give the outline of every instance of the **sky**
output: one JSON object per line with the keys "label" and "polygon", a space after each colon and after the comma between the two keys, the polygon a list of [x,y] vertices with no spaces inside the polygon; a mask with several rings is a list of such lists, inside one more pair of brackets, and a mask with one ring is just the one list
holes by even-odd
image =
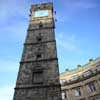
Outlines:
{"label": "sky", "polygon": [[[99,47],[100,39],[100,0],[54,0],[54,7],[56,12],[55,18],[57,19],[55,33],[56,34],[57,50],[59,62],[59,66],[60,72],[64,72],[63,71],[68,68],[71,69],[76,68],[78,64],[79,64],[83,65],[87,63],[90,58],[94,58],[94,59],[100,56],[100,45]],[[30,5],[35,3],[39,3],[39,0],[33,0],[35,1],[29,0],[0,0],[0,99],[3,100],[11,100],[13,97],[14,89],[18,72],[19,67],[19,63],[21,58],[23,47],[24,42],[27,32],[27,30],[29,22],[29,13]]]}

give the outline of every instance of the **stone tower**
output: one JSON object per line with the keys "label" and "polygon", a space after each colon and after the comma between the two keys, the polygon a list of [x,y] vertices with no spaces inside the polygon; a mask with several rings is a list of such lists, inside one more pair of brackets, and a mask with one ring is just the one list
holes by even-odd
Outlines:
{"label": "stone tower", "polygon": [[59,79],[59,72],[57,54],[56,47],[55,34],[54,30],[55,26],[53,14],[53,4],[51,3],[42,3],[44,4],[40,4],[32,5],[31,8],[30,13],[31,11],[30,17],[29,28],[28,26],[27,36],[25,41],[24,48],[21,61],[18,75],[15,89],[14,98],[13,100],[61,100],[61,89]]}

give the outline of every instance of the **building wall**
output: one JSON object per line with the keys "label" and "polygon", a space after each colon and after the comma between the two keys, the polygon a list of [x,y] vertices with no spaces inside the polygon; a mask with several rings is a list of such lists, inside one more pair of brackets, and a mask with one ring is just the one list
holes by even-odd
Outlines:
{"label": "building wall", "polygon": [[[27,32],[27,34],[24,46],[22,57],[20,64],[18,75],[16,83],[15,91],[13,100],[61,100],[61,87],[59,77],[59,72],[58,63],[56,46],[55,35],[54,26],[53,9],[53,4],[51,3],[44,3],[42,4],[38,4],[32,5],[30,11],[31,11],[30,18],[29,26]],[[44,10],[48,11],[48,15],[46,16],[41,16],[41,14],[36,17],[36,16],[33,15],[38,11],[42,12],[42,11],[46,11]],[[45,13],[41,13],[43,14]]]}
{"label": "building wall", "polygon": [[68,70],[62,73],[61,72],[60,78],[62,89],[62,99],[65,100],[100,100],[100,58],[93,60],[91,59],[86,65],[82,66],[78,65],[78,68],[70,71]]}

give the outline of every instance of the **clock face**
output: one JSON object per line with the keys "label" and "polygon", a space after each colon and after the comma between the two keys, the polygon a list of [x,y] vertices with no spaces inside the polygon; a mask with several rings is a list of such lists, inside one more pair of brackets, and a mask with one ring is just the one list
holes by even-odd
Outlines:
{"label": "clock face", "polygon": [[35,11],[34,16],[35,17],[43,17],[48,16],[48,10],[37,10],[39,11]]}

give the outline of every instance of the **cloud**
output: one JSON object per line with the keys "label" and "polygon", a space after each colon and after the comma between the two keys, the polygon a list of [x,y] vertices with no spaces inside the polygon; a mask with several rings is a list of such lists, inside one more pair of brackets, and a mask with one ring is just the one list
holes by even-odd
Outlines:
{"label": "cloud", "polygon": [[[29,18],[29,13],[30,9],[29,11],[30,5],[31,3],[27,1],[29,0],[22,0],[24,1],[16,0],[1,0],[0,3],[0,26],[2,30],[9,29],[7,28],[12,28],[13,31],[13,26],[16,31],[15,26],[16,28],[20,28],[19,24],[20,25],[22,25],[22,27],[25,26],[25,23],[28,22]],[[18,32],[18,29],[17,30]]]}
{"label": "cloud", "polygon": [[86,9],[98,7],[98,3],[94,2],[91,0],[92,1],[88,0],[66,0],[68,1],[64,0],[62,1],[65,2],[64,5],[67,9],[71,9],[76,10],[77,9],[78,10],[82,9]]}
{"label": "cloud", "polygon": [[[18,63],[18,62],[9,61],[5,60],[6,61],[0,60],[0,72],[14,72],[18,71],[19,66]],[[6,62],[6,63],[5,64],[5,62]]]}
{"label": "cloud", "polygon": [[30,3],[29,5],[28,1],[24,0],[23,1],[17,0],[1,0],[0,3],[0,14],[1,12],[0,16],[1,14],[0,19],[4,21],[5,21],[5,22],[9,20],[9,18],[11,18],[17,16],[22,16],[27,17],[28,15],[27,16],[28,11],[26,10],[28,10],[30,6],[29,7]]}
{"label": "cloud", "polygon": [[12,100],[13,99],[14,89],[14,85],[6,85],[8,86],[4,86],[0,87],[0,99],[3,100]]}
{"label": "cloud", "polygon": [[[10,36],[11,40],[9,41],[13,40],[15,41],[16,40],[23,39],[24,41],[23,37],[25,37],[27,26],[25,20],[24,22],[20,21],[22,22],[18,21],[19,22],[15,21],[17,22],[13,22],[8,25],[6,23],[5,27],[2,27],[0,31],[0,33],[3,33],[2,36],[7,36],[9,38]],[[0,38],[4,40],[6,37],[4,38]],[[22,29],[23,27],[23,31]]]}
{"label": "cloud", "polygon": [[[30,2],[27,1],[29,0],[22,0],[24,1],[16,0],[1,0],[0,3],[0,24],[1,30],[0,28],[0,33],[4,33],[0,35],[3,35],[0,37],[0,41],[5,41],[7,36],[8,38],[10,37],[9,41],[21,39],[23,38],[26,32],[27,27],[28,23],[27,25],[29,18],[29,12]],[[1,37],[5,37],[6,38],[1,38]]]}
{"label": "cloud", "polygon": [[[91,10],[99,6],[97,2],[93,2],[92,0],[61,0],[60,4],[60,8],[61,8],[58,12],[57,10],[57,15],[56,16],[59,22],[67,22],[72,21],[72,20],[75,16],[79,16],[82,12],[84,14],[87,12],[85,11]],[[64,8],[66,10],[63,10]],[[56,4],[55,5],[56,7]],[[63,6],[63,9],[62,8]]]}
{"label": "cloud", "polygon": [[[70,35],[69,37],[69,35],[65,36],[64,33],[59,33],[61,34],[57,35],[57,46],[60,48],[62,48],[68,51],[78,51],[79,48],[77,42],[78,42],[75,36],[74,35]],[[67,38],[66,39],[66,37],[67,37]]]}

